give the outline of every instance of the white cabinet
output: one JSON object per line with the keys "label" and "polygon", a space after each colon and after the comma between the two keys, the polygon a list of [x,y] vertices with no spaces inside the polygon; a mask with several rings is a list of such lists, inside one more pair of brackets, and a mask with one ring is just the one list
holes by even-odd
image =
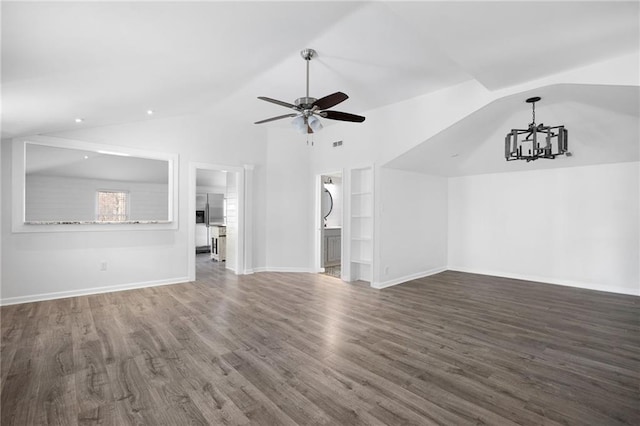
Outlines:
{"label": "white cabinet", "polygon": [[323,266],[335,266],[341,263],[341,228],[326,228],[324,231],[324,242],[323,247],[324,247]]}
{"label": "white cabinet", "polygon": [[207,228],[204,223],[196,223],[195,242],[196,247],[204,247],[208,246],[209,242],[208,241],[208,237]]}
{"label": "white cabinet", "polygon": [[211,236],[211,258],[218,261],[226,261],[226,226],[221,226],[213,225],[210,226]]}
{"label": "white cabinet", "polygon": [[373,222],[374,217],[373,210],[373,167],[365,167],[367,168],[352,169],[350,179],[350,271],[349,275],[351,280],[361,280],[371,282],[372,278],[373,240],[373,231],[374,227]]}

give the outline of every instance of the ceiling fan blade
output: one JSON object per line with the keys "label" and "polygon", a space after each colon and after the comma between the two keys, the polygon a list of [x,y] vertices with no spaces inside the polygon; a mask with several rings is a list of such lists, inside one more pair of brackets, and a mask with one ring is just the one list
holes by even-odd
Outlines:
{"label": "ceiling fan blade", "polygon": [[348,95],[342,92],[336,92],[334,93],[319,99],[312,104],[318,109],[322,110],[330,108],[348,99]]}
{"label": "ceiling fan blade", "polygon": [[299,109],[296,105],[270,98],[261,96],[257,98],[271,103],[272,103],[283,106],[289,108],[295,109]]}
{"label": "ceiling fan blade", "polygon": [[291,114],[287,114],[270,118],[255,122],[254,124],[260,124],[268,122],[282,119],[287,118],[294,117],[298,115],[297,113],[289,113]]}
{"label": "ceiling fan blade", "polygon": [[334,120],[354,122],[361,122],[365,121],[365,117],[352,114],[338,111],[323,111],[318,114],[325,118]]}

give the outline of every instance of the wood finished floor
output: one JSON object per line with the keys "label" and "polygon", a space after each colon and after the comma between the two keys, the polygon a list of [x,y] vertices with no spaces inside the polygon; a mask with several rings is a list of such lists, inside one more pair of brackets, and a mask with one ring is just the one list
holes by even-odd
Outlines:
{"label": "wood finished floor", "polygon": [[380,291],[361,284],[348,284],[327,275],[268,273],[237,277],[227,273],[205,256],[198,257],[198,282],[137,290],[2,307],[1,425],[137,425],[236,424],[288,425],[298,424],[443,425],[489,424],[599,425],[640,424],[640,298],[454,272],[447,272]]}

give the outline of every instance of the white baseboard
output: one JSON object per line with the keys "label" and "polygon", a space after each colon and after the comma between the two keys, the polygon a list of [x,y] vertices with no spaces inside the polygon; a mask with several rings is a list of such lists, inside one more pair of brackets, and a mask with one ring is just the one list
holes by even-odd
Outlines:
{"label": "white baseboard", "polygon": [[412,280],[422,278],[442,272],[448,269],[445,267],[440,267],[404,276],[383,282],[373,283],[371,285],[372,288],[381,289],[400,284],[405,283]]}
{"label": "white baseboard", "polygon": [[[37,294],[33,295],[4,298],[0,298],[0,306],[5,306],[17,304],[43,301],[96,294],[127,290],[166,285],[177,284],[192,281],[187,277],[180,277],[171,279],[126,284],[67,291]],[[302,273],[315,273],[314,269],[308,268],[282,267],[261,267],[246,270],[245,274],[251,274],[259,272],[279,272]]]}
{"label": "white baseboard", "polygon": [[250,274],[262,272],[275,272],[296,273],[316,273],[321,272],[311,268],[289,267],[274,267],[268,266],[266,267],[258,267],[246,270],[245,273]]}
{"label": "white baseboard", "polygon": [[73,297],[97,294],[150,287],[168,285],[189,282],[188,277],[180,277],[171,279],[133,283],[110,286],[89,288],[85,289],[39,294],[34,295],[4,298],[0,299],[0,306],[4,306],[25,303],[35,302]]}
{"label": "white baseboard", "polygon": [[634,290],[628,288],[602,285],[598,284],[573,281],[569,280],[557,279],[548,277],[534,276],[523,274],[517,274],[498,271],[494,271],[456,266],[449,266],[447,270],[462,272],[493,276],[529,281],[538,282],[548,284],[559,285],[571,287],[629,295],[640,296],[640,287],[634,291]]}

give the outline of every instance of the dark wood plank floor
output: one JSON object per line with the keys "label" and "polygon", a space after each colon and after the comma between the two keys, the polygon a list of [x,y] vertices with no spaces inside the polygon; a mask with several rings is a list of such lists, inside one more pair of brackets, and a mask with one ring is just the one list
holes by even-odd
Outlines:
{"label": "dark wood plank floor", "polygon": [[2,307],[1,425],[130,425],[242,424],[287,425],[299,424],[442,425],[489,424],[599,425],[640,424],[640,298],[468,274],[447,272],[380,291],[361,283],[349,284],[325,275],[268,273],[239,277],[229,274],[204,256],[198,258],[198,282],[176,285]]}

